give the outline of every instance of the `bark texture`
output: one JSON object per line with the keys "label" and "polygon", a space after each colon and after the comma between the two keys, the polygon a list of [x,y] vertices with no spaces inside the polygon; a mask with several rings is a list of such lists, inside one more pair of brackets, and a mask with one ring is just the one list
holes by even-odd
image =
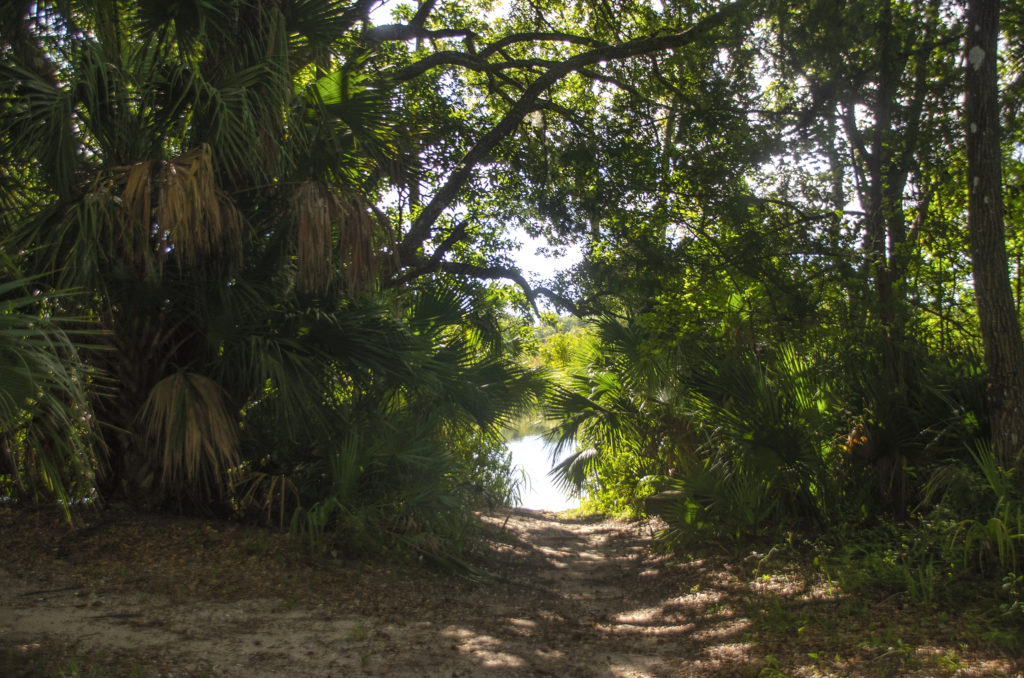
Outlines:
{"label": "bark texture", "polygon": [[1021,457],[1021,446],[1024,441],[1024,349],[1009,282],[1004,223],[1002,190],[1001,139],[997,61],[999,29],[999,0],[969,0],[967,7],[965,110],[969,203],[968,220],[976,299],[985,355],[991,413],[992,440],[997,454],[1004,464],[1017,463]]}

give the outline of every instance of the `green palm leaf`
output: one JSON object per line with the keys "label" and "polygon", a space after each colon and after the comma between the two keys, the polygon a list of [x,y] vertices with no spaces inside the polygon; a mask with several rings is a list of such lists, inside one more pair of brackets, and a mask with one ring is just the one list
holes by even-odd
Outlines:
{"label": "green palm leaf", "polygon": [[[86,495],[101,456],[102,446],[96,436],[88,392],[90,373],[80,361],[74,339],[52,318],[39,314],[39,307],[47,301],[46,297],[28,292],[30,281],[15,280],[0,284],[0,452],[19,487],[34,494],[50,494],[61,500],[66,512],[72,499]],[[86,338],[89,333],[81,331],[78,339]]]}

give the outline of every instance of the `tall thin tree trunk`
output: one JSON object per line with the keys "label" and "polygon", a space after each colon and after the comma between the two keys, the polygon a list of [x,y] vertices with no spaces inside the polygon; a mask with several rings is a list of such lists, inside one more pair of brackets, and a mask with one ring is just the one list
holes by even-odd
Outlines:
{"label": "tall thin tree trunk", "polygon": [[1000,120],[997,63],[999,27],[999,0],[968,0],[967,7],[965,102],[966,144],[969,191],[968,220],[975,292],[987,370],[993,446],[1004,465],[1019,462],[1024,433],[1024,344],[1014,306],[1010,284],[1003,215]]}

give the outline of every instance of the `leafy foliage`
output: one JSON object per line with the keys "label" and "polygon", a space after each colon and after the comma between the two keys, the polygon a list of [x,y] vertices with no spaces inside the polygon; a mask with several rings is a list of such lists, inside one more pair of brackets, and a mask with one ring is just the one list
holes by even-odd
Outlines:
{"label": "leafy foliage", "polygon": [[[288,523],[314,547],[363,552],[385,542],[440,560],[458,552],[470,507],[509,500],[516,493],[500,433],[541,401],[559,445],[555,474],[598,508],[636,516],[649,495],[672,491],[666,536],[679,544],[698,536],[732,540],[797,534],[843,544],[836,552],[924,598],[971,576],[1007,582],[1009,608],[1019,609],[1022,528],[1016,459],[994,368],[990,323],[982,341],[979,318],[993,296],[975,284],[969,227],[980,208],[966,177],[960,2],[862,2],[538,3],[428,2],[394,8],[394,24],[377,24],[365,2],[212,0],[201,3],[103,1],[12,3],[0,10],[0,272],[0,430],[3,492],[19,498],[98,499]],[[512,263],[516,228],[583,251],[582,263],[553,280],[530,279]],[[1023,296],[1020,229],[1009,229],[1010,274],[994,266],[1006,318],[1002,338],[1016,340]],[[1010,187],[1019,175],[1020,105],[1012,95],[1004,103],[1003,163]],[[584,319],[537,331],[502,314],[536,312],[540,296]],[[996,89],[1020,90],[1017,20],[1003,28],[1007,57]],[[1018,192],[1005,190],[1011,225],[1021,206]]]}
{"label": "leafy foliage", "polygon": [[[389,535],[443,533],[434,523],[460,519],[484,496],[503,502],[514,487],[497,431],[540,393],[541,381],[502,356],[487,288],[433,281],[421,270],[397,286],[397,234],[379,202],[399,175],[396,126],[421,124],[401,111],[397,86],[385,73],[404,57],[376,60],[355,26],[365,10],[335,2],[267,3],[219,0],[194,6],[147,2],[41,3],[5,9],[0,17],[5,43],[0,55],[0,156],[3,160],[1,243],[14,259],[3,270],[24,269],[39,277],[39,287],[62,286],[84,290],[52,301],[15,298],[2,318],[10,325],[8,355],[21,361],[19,381],[9,380],[0,432],[11,443],[9,483],[39,480],[65,499],[97,493],[99,500],[127,500],[139,506],[264,517],[280,524],[291,521],[316,544],[329,531],[356,550]],[[86,344],[19,310],[29,307],[89,318],[103,333]],[[71,482],[67,466],[81,466],[87,480]]]}
{"label": "leafy foliage", "polygon": [[95,376],[78,358],[78,346],[96,330],[70,329],[75,325],[70,318],[53,317],[53,299],[43,295],[31,280],[17,279],[0,284],[0,491],[6,496],[34,498],[56,496],[67,510],[72,501],[87,496],[97,468],[102,461],[103,446],[98,438],[88,396],[89,385]]}

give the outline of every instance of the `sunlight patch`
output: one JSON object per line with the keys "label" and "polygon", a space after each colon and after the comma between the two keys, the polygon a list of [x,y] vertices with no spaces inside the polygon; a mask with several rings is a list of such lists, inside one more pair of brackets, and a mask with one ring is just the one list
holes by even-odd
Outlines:
{"label": "sunlight patch", "polygon": [[504,667],[522,667],[526,665],[523,659],[510,653],[499,650],[505,644],[496,638],[486,635],[479,635],[468,629],[450,626],[446,628],[442,635],[455,640],[453,647],[461,652],[473,655],[483,666],[491,668]]}
{"label": "sunlight patch", "polygon": [[688,609],[701,610],[710,605],[716,604],[722,599],[723,595],[721,591],[713,590],[701,591],[672,599],[669,603],[672,607]]}
{"label": "sunlight patch", "polygon": [[749,619],[741,618],[732,620],[723,620],[714,626],[693,634],[693,638],[700,640],[712,640],[738,634],[751,628],[751,623]]}
{"label": "sunlight patch", "polygon": [[749,658],[749,652],[752,646],[748,643],[725,643],[709,647],[704,650],[705,655],[718,660],[726,660],[730,662],[735,662],[740,659]]}
{"label": "sunlight patch", "polygon": [[624,623],[599,623],[594,626],[599,630],[609,633],[616,634],[638,634],[646,637],[651,636],[656,636],[679,635],[692,633],[695,627],[693,623],[678,624],[672,625],[656,625],[652,626]]}
{"label": "sunlight patch", "polygon": [[661,607],[657,607],[639,608],[634,610],[622,612],[612,616],[611,619],[615,622],[626,624],[646,623],[655,621],[661,617],[663,611]]}
{"label": "sunlight patch", "polygon": [[535,621],[522,618],[509,618],[508,622],[511,628],[511,631],[520,636],[529,637],[533,635],[536,630],[537,624]]}
{"label": "sunlight patch", "polygon": [[611,676],[626,678],[653,678],[659,675],[663,665],[659,659],[648,656],[632,654],[633,655],[615,655],[608,658],[609,662],[608,669]]}

